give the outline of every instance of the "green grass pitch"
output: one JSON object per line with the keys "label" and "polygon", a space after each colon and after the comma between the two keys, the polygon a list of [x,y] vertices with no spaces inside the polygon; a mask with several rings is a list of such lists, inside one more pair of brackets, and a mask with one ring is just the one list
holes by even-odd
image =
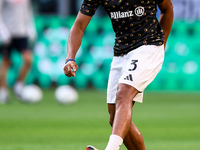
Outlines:
{"label": "green grass pitch", "polygon": [[[84,150],[87,145],[89,144],[93,145],[101,150],[104,150],[108,140],[111,130],[111,128],[108,123],[108,117],[106,99],[106,92],[104,91],[87,90],[79,91],[79,98],[78,102],[70,105],[61,105],[57,103],[54,97],[54,89],[49,90],[44,90],[44,98],[40,103],[32,105],[25,104],[18,102],[12,94],[11,97],[12,101],[7,105],[0,105],[0,150]],[[133,120],[143,134],[147,150],[196,150],[200,149],[200,94],[176,93],[172,93],[146,92],[144,96],[144,103],[142,104],[136,103],[133,109]],[[123,145],[121,150],[127,149]]]}

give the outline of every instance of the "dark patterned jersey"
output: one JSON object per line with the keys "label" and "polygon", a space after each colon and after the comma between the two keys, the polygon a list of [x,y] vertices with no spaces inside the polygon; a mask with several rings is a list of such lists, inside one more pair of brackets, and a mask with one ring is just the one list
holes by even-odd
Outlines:
{"label": "dark patterned jersey", "polygon": [[115,37],[114,55],[117,56],[123,55],[143,45],[162,45],[164,42],[164,32],[156,17],[157,9],[158,4],[165,0],[84,0],[82,6],[80,10],[81,13],[90,16],[94,16],[95,12],[99,5],[102,5],[106,11],[111,20],[113,28],[116,38]]}

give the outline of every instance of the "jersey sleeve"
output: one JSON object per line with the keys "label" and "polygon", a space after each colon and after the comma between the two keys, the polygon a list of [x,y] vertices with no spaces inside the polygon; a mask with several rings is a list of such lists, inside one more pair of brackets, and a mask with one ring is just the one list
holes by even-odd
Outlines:
{"label": "jersey sleeve", "polygon": [[93,16],[94,15],[96,10],[98,7],[100,3],[99,4],[99,0],[84,0],[81,7],[80,12],[85,15],[89,16]]}
{"label": "jersey sleeve", "polygon": [[156,3],[159,4],[163,2],[165,0],[156,0]]}

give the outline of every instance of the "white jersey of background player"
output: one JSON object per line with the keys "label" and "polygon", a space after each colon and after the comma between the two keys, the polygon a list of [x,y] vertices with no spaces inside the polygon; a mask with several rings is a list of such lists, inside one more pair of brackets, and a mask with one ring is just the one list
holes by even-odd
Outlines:
{"label": "white jersey of background player", "polygon": [[29,46],[29,41],[33,42],[35,40],[36,36],[36,31],[35,27],[33,14],[30,0],[0,0],[0,44],[2,60],[1,64],[0,81],[0,103],[4,103],[8,102],[8,92],[6,84],[6,79],[7,71],[11,64],[11,54],[13,50],[13,49],[17,49],[20,53],[22,57],[23,61],[23,66],[21,69],[14,86],[14,91],[18,98],[20,97],[20,94],[22,90],[23,85],[23,81],[26,76],[27,73],[31,66],[32,59],[32,55]]}

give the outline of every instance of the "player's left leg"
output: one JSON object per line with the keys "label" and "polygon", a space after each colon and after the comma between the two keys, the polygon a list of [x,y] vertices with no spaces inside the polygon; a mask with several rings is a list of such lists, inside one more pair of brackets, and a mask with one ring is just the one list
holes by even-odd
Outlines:
{"label": "player's left leg", "polygon": [[0,103],[4,104],[8,102],[8,91],[6,81],[7,71],[11,64],[10,57],[11,50],[10,45],[11,47],[10,43],[6,44],[2,44],[0,47],[0,51],[2,58],[2,62],[0,68],[1,68],[0,75]]}
{"label": "player's left leg", "polygon": [[30,69],[32,62],[32,55],[30,51],[31,50],[28,50],[24,51],[20,54],[22,54],[23,64],[23,65],[21,69],[18,77],[16,82],[14,86],[14,91],[16,95],[20,98],[21,92],[24,85],[24,80],[27,74]]}
{"label": "player's left leg", "polygon": [[124,140],[124,143],[128,150],[134,150],[132,145],[134,145],[135,149],[138,150],[146,150],[143,137],[141,133],[134,123],[132,122],[131,121],[131,126],[129,131],[126,136]]}
{"label": "player's left leg", "polygon": [[32,54],[28,47],[28,39],[27,37],[23,37],[21,38],[17,38],[13,39],[13,44],[14,42],[15,46],[21,54],[23,60],[23,64],[16,82],[14,86],[14,92],[20,99],[21,92],[24,84],[24,80],[31,66],[32,62]]}

